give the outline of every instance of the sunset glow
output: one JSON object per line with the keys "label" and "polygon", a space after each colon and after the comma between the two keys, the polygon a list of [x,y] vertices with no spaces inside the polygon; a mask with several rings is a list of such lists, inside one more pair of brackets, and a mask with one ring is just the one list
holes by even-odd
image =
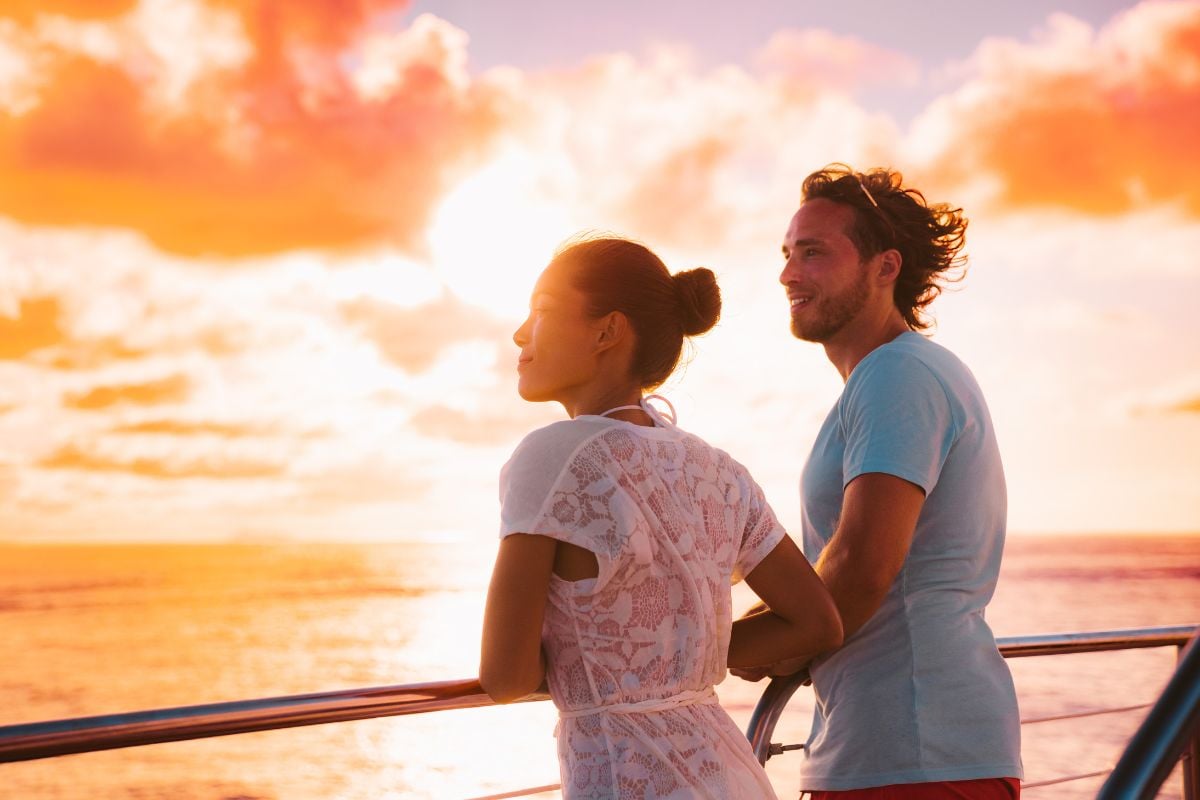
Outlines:
{"label": "sunset glow", "polygon": [[916,29],[889,36],[861,2],[809,13],[771,2],[734,24],[715,6],[685,24],[620,2],[603,21],[526,1],[506,4],[506,15],[461,2],[211,0],[6,3],[0,11],[0,493],[0,537],[12,539],[417,539],[490,541],[497,523],[496,473],[525,432],[562,416],[562,408],[524,404],[515,393],[515,330],[536,276],[560,243],[583,230],[611,231],[645,241],[675,270],[704,265],[717,271],[727,304],[719,328],[696,343],[694,361],[665,387],[684,424],[749,465],[789,528],[799,528],[797,483],[803,458],[841,384],[819,348],[790,337],[778,248],[805,174],[831,161],[897,167],[932,200],[961,204],[970,220],[968,278],[933,304],[937,339],[964,357],[988,394],[1007,470],[1012,531],[1200,532],[1200,273],[1200,1],[1020,3],[970,26],[961,20],[934,44]]}

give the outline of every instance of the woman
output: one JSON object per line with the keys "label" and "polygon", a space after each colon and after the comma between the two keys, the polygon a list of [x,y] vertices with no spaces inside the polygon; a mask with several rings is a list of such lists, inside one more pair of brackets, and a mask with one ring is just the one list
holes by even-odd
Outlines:
{"label": "woman", "polygon": [[[558,253],[533,288],[530,315],[517,331],[519,392],[526,401],[559,401],[571,418],[534,431],[522,441],[501,473],[501,543],[488,595],[481,652],[480,681],[492,699],[504,703],[531,694],[545,681],[561,715],[557,732],[564,798],[774,798],[774,792],[744,737],[717,702],[713,689],[728,667],[760,665],[837,646],[841,638],[840,618],[820,580],[777,522],[761,491],[741,464],[665,419],[642,395],[665,381],[678,364],[684,337],[709,331],[720,315],[720,297],[713,272],[702,268],[671,275],[656,256],[640,244],[610,237],[574,243]],[[732,623],[730,583],[744,577],[768,609]]]}

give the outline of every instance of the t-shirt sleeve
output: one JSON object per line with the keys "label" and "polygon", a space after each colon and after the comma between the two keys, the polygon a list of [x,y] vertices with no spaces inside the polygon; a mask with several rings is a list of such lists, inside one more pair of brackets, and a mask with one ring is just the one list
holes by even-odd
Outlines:
{"label": "t-shirt sleeve", "polygon": [[578,483],[570,468],[579,457],[579,449],[591,436],[580,426],[567,423],[556,423],[530,433],[518,446],[501,471],[499,482],[500,516],[500,539],[518,533],[542,535],[581,546],[594,551],[597,547],[590,542],[590,535],[577,524],[577,514],[565,485]]}
{"label": "t-shirt sleeve", "polygon": [[744,503],[747,512],[745,524],[743,528],[741,544],[731,577],[731,583],[740,582],[773,550],[786,535],[786,531],[778,521],[761,488],[748,474],[744,474],[739,484],[740,502]]}
{"label": "t-shirt sleeve", "polygon": [[892,475],[917,485],[928,495],[937,483],[942,468],[959,431],[951,401],[941,381],[920,359],[904,353],[889,353],[863,362],[852,374],[843,397],[841,417],[846,445],[843,457],[843,487],[861,474],[880,473]]}

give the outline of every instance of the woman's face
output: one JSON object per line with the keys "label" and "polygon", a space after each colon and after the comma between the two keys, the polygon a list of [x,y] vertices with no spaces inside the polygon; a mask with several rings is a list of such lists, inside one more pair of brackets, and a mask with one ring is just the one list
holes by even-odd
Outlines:
{"label": "woman's face", "polygon": [[560,401],[570,410],[579,390],[593,380],[596,374],[596,357],[600,328],[596,321],[589,318],[585,309],[585,294],[568,284],[561,270],[547,269],[539,279],[532,293],[529,316],[512,336],[520,350],[518,365],[518,391],[522,398],[531,402]]}

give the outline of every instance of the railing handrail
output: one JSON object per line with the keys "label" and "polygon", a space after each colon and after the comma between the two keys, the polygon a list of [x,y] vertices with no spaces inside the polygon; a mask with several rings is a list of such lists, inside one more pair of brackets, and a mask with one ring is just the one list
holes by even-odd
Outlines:
{"label": "railing handrail", "polygon": [[[166,708],[13,725],[0,727],[0,763],[30,760],[70,754],[283,728],[494,705],[476,678],[457,680],[375,687]],[[534,694],[521,701],[549,700],[548,695]]]}
{"label": "railing handrail", "polygon": [[1122,755],[1098,794],[1098,800],[1123,800],[1127,798],[1153,798],[1191,741],[1192,750],[1184,779],[1188,797],[1196,788],[1195,784],[1200,765],[1194,763],[1200,752],[1195,752],[1195,737],[1200,724],[1200,640],[1194,636],[1181,655],[1175,671],[1157,700],[1127,745]]}
{"label": "railing handrail", "polygon": [[[1088,632],[1073,632],[997,637],[997,645],[1004,658],[1010,658],[1132,649],[1166,646],[1183,647],[1200,628],[1200,624],[1191,624]],[[759,761],[763,763],[770,757],[770,737],[777,721],[794,692],[808,681],[807,673],[802,672],[793,675],[774,678],[769,682],[752,714],[746,734]]]}
{"label": "railing handrail", "polygon": [[[476,679],[469,679],[356,689],[198,705],[12,725],[0,727],[0,763],[22,761],[86,752],[282,728],[493,705]],[[1195,624],[1123,630],[1008,637],[997,640],[1002,653],[1010,657],[1176,645],[1181,647],[1197,629]],[[775,686],[776,702],[789,681],[794,681],[793,692],[803,679],[773,679],[764,694],[764,701]],[[751,725],[770,733],[778,713],[767,728],[757,707]],[[545,700],[547,695],[534,695],[525,700]],[[786,696],[778,706],[781,713]]]}

